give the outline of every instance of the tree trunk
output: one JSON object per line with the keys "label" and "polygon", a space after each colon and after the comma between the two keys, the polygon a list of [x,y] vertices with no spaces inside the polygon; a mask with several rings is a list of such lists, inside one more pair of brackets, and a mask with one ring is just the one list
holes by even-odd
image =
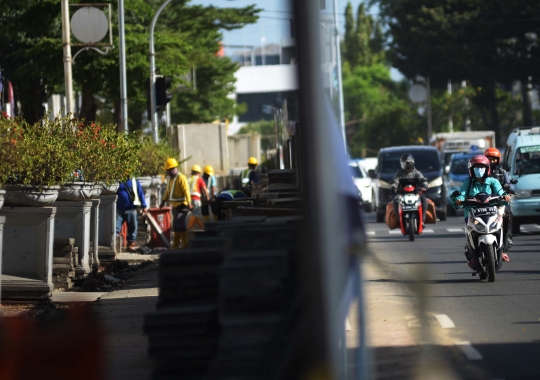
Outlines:
{"label": "tree trunk", "polygon": [[39,79],[31,81],[30,87],[15,87],[14,92],[15,101],[19,101],[21,104],[21,108],[19,112],[25,119],[28,123],[33,124],[37,122],[44,115],[45,111],[43,104],[46,100],[44,88]]}
{"label": "tree trunk", "polygon": [[84,119],[86,123],[90,123],[95,121],[97,111],[97,107],[92,89],[90,83],[91,78],[86,78],[82,85],[82,92],[81,107],[79,115],[79,118]]}
{"label": "tree trunk", "polygon": [[489,91],[490,109],[492,120],[492,130],[495,131],[496,147],[500,147],[504,146],[504,142],[502,136],[499,117],[497,107],[497,101],[495,88],[495,84],[494,82],[487,86],[487,90]]}
{"label": "tree trunk", "polygon": [[529,81],[530,80],[526,79],[521,81],[521,89],[523,105],[523,126],[530,127],[528,126],[533,126],[534,122],[532,112],[531,95],[529,89]]}

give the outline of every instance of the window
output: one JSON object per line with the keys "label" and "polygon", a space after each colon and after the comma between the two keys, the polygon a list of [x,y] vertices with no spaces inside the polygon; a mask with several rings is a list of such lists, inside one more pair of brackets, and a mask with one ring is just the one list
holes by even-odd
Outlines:
{"label": "window", "polygon": [[535,174],[540,173],[540,145],[531,146],[521,147],[516,150],[516,153],[514,169],[514,174],[522,175],[531,174]]}
{"label": "window", "polygon": [[418,151],[410,150],[408,151],[401,151],[382,153],[381,160],[381,173],[388,174],[396,173],[401,167],[400,162],[400,158],[403,154],[408,153],[412,154],[415,160],[415,168],[421,172],[428,172],[439,171],[441,167],[439,155],[437,151],[433,150]]}
{"label": "window", "polygon": [[364,178],[363,174],[359,167],[355,165],[350,165],[350,167],[353,178]]}

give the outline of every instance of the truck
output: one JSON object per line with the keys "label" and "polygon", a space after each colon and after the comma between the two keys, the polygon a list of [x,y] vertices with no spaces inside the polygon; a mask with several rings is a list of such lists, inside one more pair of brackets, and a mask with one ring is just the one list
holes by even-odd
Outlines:
{"label": "truck", "polygon": [[495,147],[495,131],[466,131],[462,132],[437,133],[433,135],[430,141],[430,145],[435,146],[439,151],[445,167],[449,165],[451,157],[453,154],[461,152],[469,152],[477,150],[481,154],[488,148]]}

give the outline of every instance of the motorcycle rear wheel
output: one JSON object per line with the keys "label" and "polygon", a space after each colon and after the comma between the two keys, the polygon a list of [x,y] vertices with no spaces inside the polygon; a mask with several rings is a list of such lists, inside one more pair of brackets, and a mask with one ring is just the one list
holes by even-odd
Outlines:
{"label": "motorcycle rear wheel", "polygon": [[410,242],[415,240],[415,229],[414,220],[409,220],[408,223],[408,232]]}
{"label": "motorcycle rear wheel", "polygon": [[488,276],[488,282],[494,282],[495,280],[495,275],[496,271],[495,266],[496,266],[494,249],[492,245],[487,245],[481,244],[483,245],[483,249],[485,260],[486,271]]}

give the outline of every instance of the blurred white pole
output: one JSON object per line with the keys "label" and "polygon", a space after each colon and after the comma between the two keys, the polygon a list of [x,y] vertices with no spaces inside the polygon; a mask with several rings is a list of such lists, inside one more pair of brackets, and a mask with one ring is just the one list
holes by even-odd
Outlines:
{"label": "blurred white pole", "polygon": [[119,39],[119,56],[120,78],[120,91],[121,123],[123,131],[127,134],[128,132],[128,114],[127,95],[126,72],[125,34],[124,21],[124,0],[118,0],[118,17]]}
{"label": "blurred white pole", "polygon": [[[453,122],[452,115],[450,115],[449,118],[449,132],[453,132]],[[451,80],[448,80],[447,88],[449,96],[450,95],[452,94],[452,84]]]}
{"label": "blurred white pole", "polygon": [[65,92],[66,114],[73,114],[74,111],[73,106],[73,95],[72,72],[72,61],[70,39],[70,30],[69,7],[69,0],[61,0],[62,27],[63,49],[64,72]]}
{"label": "blurred white pole", "polygon": [[341,55],[340,45],[340,41],[338,23],[338,0],[334,0],[334,18],[335,36],[336,50],[337,72],[338,85],[339,97],[339,120],[342,131],[342,134],[345,146],[345,151],[347,152],[346,130],[345,126],[344,107],[344,103],[342,81]]}

